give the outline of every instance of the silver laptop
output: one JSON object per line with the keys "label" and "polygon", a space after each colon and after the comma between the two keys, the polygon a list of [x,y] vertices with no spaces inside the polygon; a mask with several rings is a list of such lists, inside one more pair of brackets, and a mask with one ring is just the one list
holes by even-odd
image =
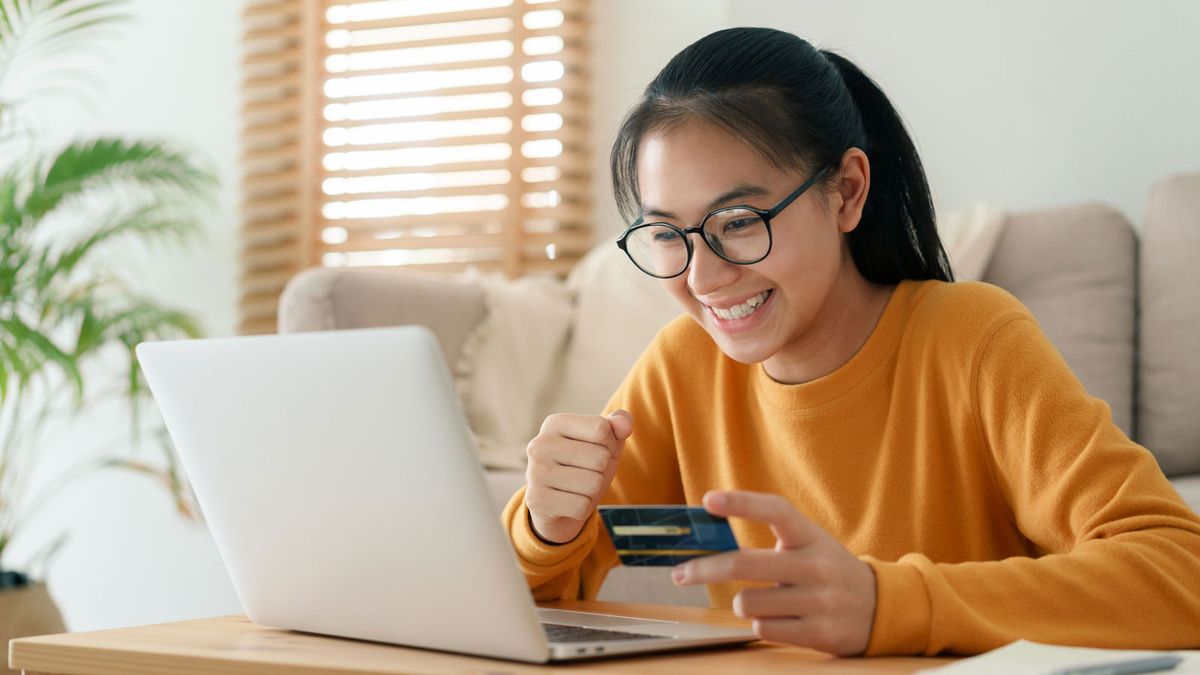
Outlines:
{"label": "silver laptop", "polygon": [[247,616],[255,623],[316,633],[533,662],[749,642],[757,638],[748,630],[536,608],[518,567],[512,547],[492,505],[474,445],[436,339],[424,327],[411,327],[148,343],[138,345],[137,354]]}

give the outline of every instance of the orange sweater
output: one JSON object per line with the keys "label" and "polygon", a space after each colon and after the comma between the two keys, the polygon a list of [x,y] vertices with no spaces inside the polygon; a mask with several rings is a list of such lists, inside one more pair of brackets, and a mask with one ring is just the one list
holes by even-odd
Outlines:
{"label": "orange sweater", "polygon": [[[877,607],[867,654],[977,653],[1023,638],[1052,643],[1127,648],[1200,648],[1200,519],[1179,497],[1148,451],[1132,442],[1113,424],[1109,407],[1086,392],[1023,306],[1003,290],[981,283],[904,282],[898,286],[868,341],[850,361],[828,376],[798,386],[775,383],[759,365],[744,365],[725,357],[695,321],[683,316],[662,329],[605,409],[629,409],[635,424],[605,504],[698,504],[708,489],[742,489],[781,494],[872,567],[876,575]],[[542,543],[530,529],[523,489],[514,496],[503,516],[529,584],[538,599],[594,597],[617,557],[595,513],[575,541],[557,546]],[[742,548],[774,546],[768,527],[733,519],[733,529]],[[709,586],[712,606],[728,608],[742,583]]]}

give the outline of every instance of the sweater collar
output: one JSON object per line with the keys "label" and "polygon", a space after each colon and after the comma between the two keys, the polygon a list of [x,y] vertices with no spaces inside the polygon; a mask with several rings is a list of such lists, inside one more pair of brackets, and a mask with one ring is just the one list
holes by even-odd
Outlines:
{"label": "sweater collar", "polygon": [[815,380],[799,384],[786,384],[775,381],[766,372],[762,362],[751,366],[755,389],[764,402],[781,409],[813,412],[842,398],[870,379],[898,345],[917,295],[923,284],[905,279],[898,284],[866,342],[848,361],[832,372]]}

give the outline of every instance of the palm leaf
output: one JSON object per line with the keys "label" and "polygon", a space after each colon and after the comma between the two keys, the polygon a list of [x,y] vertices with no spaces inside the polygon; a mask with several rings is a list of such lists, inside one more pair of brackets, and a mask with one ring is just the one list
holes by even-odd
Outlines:
{"label": "palm leaf", "polygon": [[[117,10],[127,4],[127,0],[0,0],[0,83],[11,72],[20,71],[25,64],[39,65],[46,63],[50,54],[75,51],[82,47],[89,47],[98,29],[116,24],[128,18],[126,14]],[[57,77],[52,69],[40,75],[38,81]]]}
{"label": "palm leaf", "polygon": [[[82,400],[83,392],[83,379],[75,359],[70,356],[55,345],[50,339],[40,332],[28,326],[18,317],[14,315],[7,317],[0,317],[0,327],[7,331],[15,338],[38,356],[40,361],[57,363],[72,384],[78,399]],[[32,370],[36,370],[37,366],[35,362]],[[30,366],[27,360],[26,367]]]}
{"label": "palm leaf", "polygon": [[81,356],[97,345],[119,343],[131,348],[142,342],[153,339],[188,337],[200,337],[201,331],[194,318],[181,311],[162,307],[151,301],[133,297],[123,307],[108,313],[97,307],[90,308],[89,326],[84,333],[81,325],[80,335],[84,337],[84,343],[77,342],[73,355]]}
{"label": "palm leaf", "polygon": [[193,520],[197,517],[195,512],[188,503],[189,490],[178,480],[174,463],[169,464],[166,469],[143,462],[119,457],[112,456],[99,459],[96,464],[96,468],[120,468],[144,475],[160,483],[172,494],[176,508],[184,517]]}
{"label": "palm leaf", "polygon": [[[55,57],[55,61],[69,63],[82,61],[93,66],[98,58],[111,58],[112,51],[83,38],[97,38],[102,37],[118,38],[121,33],[115,29],[116,22],[130,18],[122,14],[66,26],[53,26],[37,27],[22,36],[22,43],[12,53],[8,61],[8,70],[17,76],[21,82],[28,82],[35,71],[43,78],[62,71],[65,67],[60,63],[50,63],[50,57]],[[114,30],[103,30],[113,24]]]}
{"label": "palm leaf", "polygon": [[21,284],[20,277],[22,270],[29,269],[30,254],[28,250],[22,247],[19,241],[14,241],[19,238],[14,236],[9,238],[5,243],[3,252],[4,256],[3,265],[0,269],[0,289],[3,293],[0,297],[0,307],[14,306],[19,297]]}
{"label": "palm leaf", "polygon": [[[0,350],[0,403],[6,401],[8,396],[9,378],[9,370],[5,353]],[[2,467],[0,467],[0,476],[3,475]]]}
{"label": "palm leaf", "polygon": [[[198,207],[212,201],[215,178],[185,154],[163,142],[109,138],[74,142],[45,157],[21,147],[21,127],[29,127],[34,108],[0,100],[0,152],[19,161],[0,175],[0,399],[15,404],[27,398],[23,388],[48,383],[59,369],[73,386],[55,397],[74,392],[77,408],[84,397],[83,365],[97,361],[101,351],[120,344],[126,360],[117,389],[103,395],[125,394],[131,405],[135,439],[146,388],[134,347],[145,340],[200,335],[200,328],[192,316],[131,294],[101,254],[109,244],[127,240],[152,241],[199,232]],[[47,65],[46,55],[82,57],[95,43],[89,41],[128,16],[119,11],[129,0],[0,0],[0,85],[20,65],[21,89],[40,93],[75,75],[70,63]],[[181,513],[194,516],[187,499],[188,489],[168,448],[165,468],[119,458],[104,459],[99,464],[154,475],[171,492]],[[27,512],[13,516],[21,499],[0,503],[0,554],[21,522],[51,493],[78,474],[71,472],[41,492]],[[43,227],[56,227],[60,216],[80,215],[64,210],[49,223],[45,216],[73,205],[86,206],[79,214],[104,214],[82,233],[63,238]],[[6,472],[5,485],[21,478],[21,462],[8,462],[10,442],[0,445],[0,471]],[[33,423],[13,442],[32,449],[43,423]],[[73,341],[69,348],[59,347],[60,336]]]}
{"label": "palm leaf", "polygon": [[73,353],[77,358],[92,351],[103,344],[103,336],[102,325],[98,322],[92,302],[87,302],[82,305],[80,313],[81,315],[76,337]]}
{"label": "palm leaf", "polygon": [[10,374],[15,373],[19,383],[23,383],[27,380],[31,372],[24,359],[16,349],[3,340],[3,336],[0,336],[0,360],[4,361]]}
{"label": "palm leaf", "polygon": [[145,390],[144,376],[136,357],[136,345],[146,341],[176,337],[200,337],[201,329],[193,318],[179,311],[163,308],[149,301],[139,299],[123,313],[109,319],[113,332],[113,338],[125,345],[127,357],[126,382],[126,396],[131,405],[131,427],[135,440],[140,432],[142,394]]}
{"label": "palm leaf", "polygon": [[181,238],[199,231],[201,225],[195,216],[177,213],[172,207],[159,201],[135,208],[132,212],[117,215],[64,250],[52,259],[48,256],[37,268],[35,287],[39,293],[45,291],[54,280],[67,278],[86,257],[99,246],[136,235],[143,240],[152,240],[167,237]]}
{"label": "palm leaf", "polygon": [[67,199],[78,197],[97,187],[125,185],[147,189],[182,199],[190,195],[208,195],[215,182],[211,175],[194,164],[184,155],[162,143],[109,138],[73,143],[60,151],[35,183],[23,204],[23,212],[36,221]]}
{"label": "palm leaf", "polygon": [[0,227],[14,226],[21,220],[17,202],[17,195],[19,180],[16,171],[10,171],[0,176]]}

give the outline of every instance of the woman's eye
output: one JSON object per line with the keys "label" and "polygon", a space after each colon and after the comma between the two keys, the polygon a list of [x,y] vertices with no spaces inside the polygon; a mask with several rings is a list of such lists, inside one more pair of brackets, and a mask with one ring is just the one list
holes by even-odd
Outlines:
{"label": "woman's eye", "polygon": [[725,231],[736,231],[751,226],[756,219],[746,218],[729,221],[725,226]]}
{"label": "woman's eye", "polygon": [[654,240],[657,242],[672,242],[678,240],[678,233],[671,231],[661,231],[654,234]]}

